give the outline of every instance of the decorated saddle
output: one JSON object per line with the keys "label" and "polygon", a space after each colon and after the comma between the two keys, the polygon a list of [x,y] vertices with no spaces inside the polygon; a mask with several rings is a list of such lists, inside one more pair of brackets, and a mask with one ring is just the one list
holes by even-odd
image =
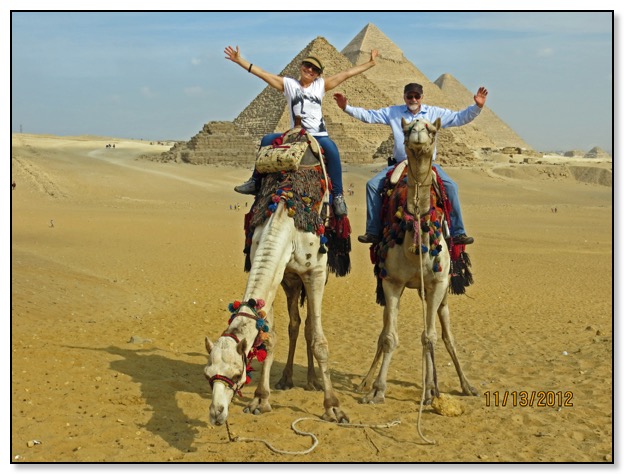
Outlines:
{"label": "decorated saddle", "polygon": [[275,139],[270,145],[260,147],[256,157],[256,170],[261,173],[272,173],[280,171],[297,171],[302,163],[308,162],[316,160],[320,160],[322,151],[316,140],[313,136],[300,126],[296,126]]}
{"label": "decorated saddle", "polygon": [[[434,261],[433,270],[438,272],[442,270],[439,261],[439,254],[443,248],[440,243],[445,238],[451,258],[449,291],[453,294],[464,294],[466,287],[474,282],[469,268],[471,264],[464,245],[453,244],[449,234],[451,205],[446,193],[442,180],[434,173],[435,178],[431,187],[430,211],[419,219],[407,213],[407,167],[400,163],[388,172],[383,189],[382,221],[383,231],[379,244],[371,246],[371,260],[374,265],[374,273],[377,279],[377,302],[384,307],[385,301],[381,282],[386,276],[385,261],[389,249],[397,245],[403,245],[407,230],[414,230],[414,241],[411,248],[414,253],[428,253]],[[422,248],[417,248],[418,233],[421,233]]]}
{"label": "decorated saddle", "polygon": [[319,252],[328,254],[328,269],[338,276],[344,276],[350,272],[351,227],[347,216],[336,217],[331,206],[324,199],[326,192],[331,190],[331,183],[324,172],[322,165],[301,167],[295,171],[281,171],[263,175],[260,189],[249,212],[245,215],[245,271],[249,271],[251,267],[250,252],[254,230],[274,213],[280,201],[284,200],[289,215],[294,221],[295,227],[299,230],[313,233],[319,236],[321,244]]}

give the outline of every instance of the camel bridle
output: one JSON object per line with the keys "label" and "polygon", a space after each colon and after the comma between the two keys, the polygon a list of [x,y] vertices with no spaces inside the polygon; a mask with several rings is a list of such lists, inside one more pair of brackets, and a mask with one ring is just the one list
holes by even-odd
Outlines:
{"label": "camel bridle", "polygon": [[[243,368],[243,372],[238,382],[236,382],[230,378],[224,375],[216,374],[208,379],[211,389],[212,389],[215,382],[221,382],[234,391],[239,397],[242,396],[241,389],[245,384],[246,380],[244,376],[245,370],[248,364],[248,357],[244,352],[242,356]],[[257,321],[259,319],[258,315],[240,311],[236,312],[236,316],[243,316]],[[240,339],[233,333],[223,333],[220,337],[228,337],[233,339],[238,344],[240,343]]]}
{"label": "camel bridle", "polygon": [[[247,367],[247,357],[244,353],[242,356],[243,368],[243,373],[241,373],[240,380],[236,382],[230,378],[224,375],[216,374],[208,379],[211,389],[212,389],[215,382],[221,382],[234,391],[237,395],[241,396],[241,388],[245,383],[245,379],[243,375],[246,367]],[[241,342],[235,334],[229,333],[223,333],[221,337],[229,337],[233,339],[237,344]]]}

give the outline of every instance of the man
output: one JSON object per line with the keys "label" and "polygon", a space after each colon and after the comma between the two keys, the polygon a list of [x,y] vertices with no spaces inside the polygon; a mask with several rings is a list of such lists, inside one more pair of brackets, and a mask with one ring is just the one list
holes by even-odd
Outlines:
{"label": "man", "polygon": [[[404,136],[401,119],[411,122],[417,118],[426,120],[432,123],[439,117],[442,122],[442,128],[461,126],[471,122],[479,115],[486,102],[488,92],[486,88],[480,87],[474,97],[475,104],[461,111],[453,111],[438,107],[422,104],[424,94],[423,87],[415,82],[405,85],[404,92],[405,105],[397,105],[375,110],[368,110],[348,105],[346,96],[338,93],[334,94],[334,98],[341,109],[351,116],[366,123],[377,124],[385,124],[391,127],[394,138],[393,158],[397,163],[407,159],[404,144]],[[380,219],[382,202],[381,194],[385,177],[391,167],[387,167],[367,182],[367,214],[366,233],[357,238],[362,243],[377,243],[382,232]],[[474,239],[466,235],[459,200],[457,186],[438,164],[433,164],[434,168],[443,182],[452,206],[451,219],[451,236],[455,244],[472,244]],[[434,161],[436,156],[434,149]]]}

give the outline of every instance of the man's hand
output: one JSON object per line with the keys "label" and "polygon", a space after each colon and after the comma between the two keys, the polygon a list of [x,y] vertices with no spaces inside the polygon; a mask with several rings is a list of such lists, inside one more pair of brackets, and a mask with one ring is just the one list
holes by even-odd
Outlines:
{"label": "man's hand", "polygon": [[333,96],[338,106],[344,111],[346,107],[348,102],[346,97],[343,94],[339,93],[335,93],[334,96]]}
{"label": "man's hand", "polygon": [[476,104],[479,108],[483,108],[485,104],[487,98],[488,92],[486,88],[482,86],[481,86],[474,97],[474,100]]}

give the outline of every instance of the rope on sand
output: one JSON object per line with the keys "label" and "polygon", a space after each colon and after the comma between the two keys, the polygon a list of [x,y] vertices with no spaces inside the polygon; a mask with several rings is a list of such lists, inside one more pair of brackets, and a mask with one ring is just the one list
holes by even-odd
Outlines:
{"label": "rope on sand", "polygon": [[302,451],[287,451],[276,448],[267,441],[260,438],[256,438],[234,437],[231,435],[228,422],[226,420],[226,427],[230,441],[249,442],[261,442],[267,446],[272,451],[279,454],[296,455],[303,455],[308,454],[314,450],[318,444],[318,439],[313,433],[307,432],[297,429],[295,425],[301,421],[308,420],[313,420],[318,422],[329,423],[340,427],[383,428],[387,428],[395,426],[401,423],[400,420],[396,420],[382,424],[362,424],[338,423],[310,417],[303,417],[295,420],[291,425],[291,427],[296,434],[303,436],[307,436],[312,438],[313,442],[311,447]]}

